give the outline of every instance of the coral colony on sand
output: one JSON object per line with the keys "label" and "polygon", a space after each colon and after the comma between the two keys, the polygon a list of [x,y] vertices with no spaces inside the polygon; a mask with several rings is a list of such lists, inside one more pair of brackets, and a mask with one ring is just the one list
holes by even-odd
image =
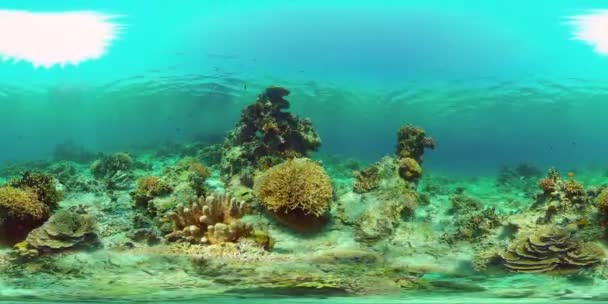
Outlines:
{"label": "coral colony on sand", "polygon": [[[269,86],[244,110],[234,128],[221,143],[190,143],[168,149],[93,154],[72,143],[59,145],[52,161],[17,165],[1,170],[7,182],[0,186],[0,242],[11,249],[0,254],[0,284],[5,277],[16,286],[46,286],[43,278],[54,277],[54,284],[69,290],[77,280],[90,282],[93,296],[120,294],[112,282],[118,279],[144,294],[166,289],[208,289],[208,293],[254,292],[286,294],[359,295],[425,291],[475,292],[490,296],[551,296],[573,286],[573,282],[593,280],[600,285],[606,277],[604,240],[608,234],[608,187],[585,187],[573,172],[563,176],[554,168],[545,175],[531,163],[502,168],[494,181],[489,184],[480,179],[470,182],[432,174],[423,171],[423,154],[437,145],[421,128],[406,124],[397,131],[395,153],[363,167],[355,161],[329,157],[311,158],[322,143],[310,120],[289,113],[288,89]],[[132,279],[141,269],[152,274],[145,279]],[[551,275],[552,285],[525,282],[541,282],[545,275]],[[514,274],[535,276],[514,281]],[[111,270],[112,280],[102,279]]]}

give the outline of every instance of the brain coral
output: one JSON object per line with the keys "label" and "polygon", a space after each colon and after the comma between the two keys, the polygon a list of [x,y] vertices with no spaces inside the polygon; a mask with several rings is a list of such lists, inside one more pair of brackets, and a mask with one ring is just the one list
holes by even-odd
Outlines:
{"label": "brain coral", "polygon": [[269,169],[256,185],[256,193],[265,207],[272,212],[283,213],[288,213],[295,210],[300,210],[305,214],[309,215],[320,216],[326,212],[332,197],[333,189],[329,178],[322,167],[314,161],[303,158],[286,161]]}

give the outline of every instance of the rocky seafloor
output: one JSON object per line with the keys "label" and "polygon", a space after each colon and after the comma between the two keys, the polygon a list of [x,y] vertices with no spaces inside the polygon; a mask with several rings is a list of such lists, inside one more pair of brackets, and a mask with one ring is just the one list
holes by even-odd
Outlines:
{"label": "rocky seafloor", "polygon": [[423,171],[423,151],[435,148],[435,141],[420,128],[406,124],[396,132],[395,152],[369,165],[338,156],[313,153],[322,145],[311,121],[288,113],[287,89],[271,86],[244,110],[234,129],[221,142],[193,142],[107,153],[92,153],[72,143],[58,145],[52,159],[18,163],[3,167],[0,172],[0,302],[177,301],[184,303],[206,300],[231,302],[314,301],[365,303],[478,302],[534,303],[548,300],[601,302],[608,299],[608,271],[606,267],[605,224],[608,217],[608,177],[606,170],[590,169],[564,173],[526,163],[502,168],[495,176],[455,177]]}

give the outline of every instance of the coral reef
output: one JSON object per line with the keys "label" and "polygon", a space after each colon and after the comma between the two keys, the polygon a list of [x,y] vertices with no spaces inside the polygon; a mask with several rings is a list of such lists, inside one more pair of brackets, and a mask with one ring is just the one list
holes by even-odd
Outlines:
{"label": "coral reef", "polygon": [[542,171],[532,163],[521,163],[513,167],[509,166],[504,166],[500,169],[496,178],[496,185],[503,191],[513,190],[522,191],[530,196],[535,192],[537,188],[536,182],[542,175]]}
{"label": "coral reef", "polygon": [[314,161],[303,158],[299,158],[286,161],[269,169],[255,183],[255,193],[265,208],[288,226],[301,230],[313,229],[314,225],[307,228],[308,224],[317,223],[317,220],[322,218],[328,210],[333,196],[333,189],[329,178],[322,167]]}
{"label": "coral reef", "polygon": [[58,207],[58,203],[63,197],[62,192],[57,190],[55,182],[51,176],[41,173],[25,171],[20,178],[11,180],[8,182],[8,186],[21,189],[30,190],[35,193],[39,202],[40,202],[52,210],[56,209]]}
{"label": "coral reef", "polygon": [[401,177],[405,180],[411,182],[417,182],[422,174],[422,157],[426,148],[433,149],[435,148],[435,141],[430,137],[428,137],[423,129],[410,125],[404,125],[398,130],[397,137],[396,155],[399,163],[399,172]]}
{"label": "coral reef", "polygon": [[48,254],[57,253],[69,250],[88,248],[93,248],[100,245],[97,233],[97,227],[94,218],[88,214],[82,207],[77,207],[66,210],[60,210],[52,216],[42,226],[31,231],[23,242],[16,244],[14,248],[14,254],[21,259],[27,259],[37,257],[41,255]]}
{"label": "coral reef", "polygon": [[550,226],[545,226],[539,228],[534,232],[515,241],[505,251],[500,254],[504,267],[510,271],[516,272],[539,273],[547,273],[551,272],[566,273],[573,272],[581,268],[594,266],[600,263],[604,257],[604,252],[599,246],[592,243],[583,243],[575,239],[569,229]]}
{"label": "coral reef", "polygon": [[131,171],[135,167],[135,162],[131,156],[126,153],[120,152],[110,155],[106,155],[101,158],[94,161],[90,167],[91,172],[96,179],[103,181],[108,189],[127,189],[132,178]]}
{"label": "coral reef", "polygon": [[158,177],[152,176],[145,176],[138,179],[136,183],[136,187],[135,191],[131,192],[131,196],[134,202],[136,207],[141,208],[144,210],[149,210],[151,206],[149,206],[149,202],[156,197],[170,194],[173,190],[172,187]]}
{"label": "coral reef", "polygon": [[75,143],[71,141],[66,141],[55,146],[53,153],[53,159],[61,161],[71,161],[79,163],[88,163],[94,160],[96,155],[87,150],[82,146]]}
{"label": "coral reef", "polygon": [[449,211],[454,219],[450,225],[452,230],[445,235],[445,240],[450,243],[458,241],[471,241],[478,240],[488,234],[493,230],[501,226],[501,222],[494,209],[490,207],[484,208],[482,204],[476,200],[462,194],[456,194],[451,197],[451,208]]}
{"label": "coral reef", "polygon": [[371,191],[375,189],[379,186],[380,180],[379,173],[379,169],[375,166],[371,166],[360,171],[356,171],[352,174],[355,178],[355,182],[353,186],[353,191],[356,193],[365,193]]}
{"label": "coral reef", "polygon": [[290,93],[287,89],[279,87],[269,87],[259,95],[255,103],[248,106],[241,114],[240,120],[234,130],[230,132],[224,143],[221,167],[221,172],[226,179],[241,173],[247,168],[256,168],[263,157],[275,157],[281,159],[287,159],[296,157],[307,156],[309,152],[317,150],[322,142],[314,129],[310,120],[297,117],[288,112],[282,111],[289,108],[289,102],[283,98]]}
{"label": "coral reef", "polygon": [[49,218],[51,211],[49,207],[38,200],[37,196],[33,191],[16,188],[9,186],[0,187],[0,243],[4,243],[13,244],[24,239],[29,232],[43,224],[45,220]]}
{"label": "coral reef", "polygon": [[171,231],[164,237],[171,242],[186,242],[196,244],[219,244],[229,242],[235,242],[241,238],[253,235],[253,226],[239,220],[250,211],[247,205],[242,201],[238,201],[229,195],[223,194],[213,194],[206,197],[200,197],[192,201],[192,203],[186,206],[178,206],[175,211],[168,212],[163,218],[163,221],[171,224]]}
{"label": "coral reef", "polygon": [[548,172],[547,176],[539,180],[538,185],[542,192],[536,196],[535,207],[546,207],[549,211],[554,210],[560,211],[582,209],[586,208],[592,205],[591,199],[587,194],[583,185],[574,178],[574,173],[570,172],[567,180],[561,179],[557,170],[551,168]]}

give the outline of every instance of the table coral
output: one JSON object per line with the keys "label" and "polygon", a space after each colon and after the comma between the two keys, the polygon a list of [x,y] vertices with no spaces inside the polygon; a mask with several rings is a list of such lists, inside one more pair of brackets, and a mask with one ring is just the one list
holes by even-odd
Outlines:
{"label": "table coral", "polygon": [[581,268],[594,266],[600,263],[604,258],[603,250],[599,246],[592,243],[584,243],[575,239],[571,231],[563,228],[550,226],[543,226],[530,234],[516,240],[503,252],[499,254],[505,268],[514,272],[543,273],[552,272],[567,273],[575,271]]}
{"label": "table coral", "polygon": [[192,201],[191,205],[185,206],[181,205],[177,207],[175,211],[168,212],[163,218],[163,221],[172,223],[173,230],[164,237],[169,241],[173,242],[177,241],[198,244],[215,244],[229,242],[235,242],[240,238],[252,235],[253,228],[250,224],[244,223],[240,219],[251,211],[243,201],[239,201],[229,195],[223,194],[213,194],[215,195],[202,196]]}
{"label": "table coral", "polygon": [[42,226],[31,231],[25,240],[14,247],[14,254],[22,258],[30,258],[39,256],[45,254],[55,253],[73,249],[86,248],[92,248],[100,245],[97,233],[97,226],[93,217],[86,212],[83,208],[77,207],[66,210],[61,210],[56,213]]}

